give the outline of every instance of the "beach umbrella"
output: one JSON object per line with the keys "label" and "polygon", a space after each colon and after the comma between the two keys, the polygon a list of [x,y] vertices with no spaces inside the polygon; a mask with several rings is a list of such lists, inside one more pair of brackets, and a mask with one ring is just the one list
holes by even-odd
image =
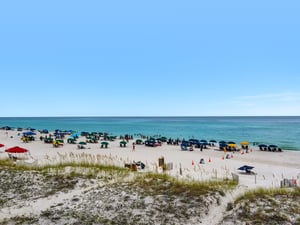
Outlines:
{"label": "beach umbrella", "polygon": [[12,147],[5,150],[5,152],[10,153],[24,153],[28,152],[28,150],[24,148],[17,146],[13,147]]}
{"label": "beach umbrella", "polygon": [[207,140],[200,140],[200,143],[203,144],[207,144],[208,143]]}
{"label": "beach umbrella", "polygon": [[229,146],[227,147],[236,147],[236,144],[231,143],[227,145]]}
{"label": "beach umbrella", "polygon": [[239,143],[242,145],[246,145],[250,144],[246,141],[244,141]]}
{"label": "beach umbrella", "polygon": [[238,168],[238,170],[240,170],[244,171],[248,173],[252,171],[251,170],[255,167],[251,166],[245,165],[243,166]]}
{"label": "beach umbrella", "polygon": [[144,142],[140,139],[137,139],[136,142],[136,144],[142,144]]}
{"label": "beach umbrella", "polygon": [[217,141],[215,140],[210,140],[209,142],[213,143],[217,143]]}
{"label": "beach umbrella", "polygon": [[81,145],[86,145],[87,143],[83,141],[82,141],[77,144]]}
{"label": "beach umbrella", "polygon": [[105,147],[106,148],[107,148],[109,143],[105,141],[101,142],[101,148]]}
{"label": "beach umbrella", "polygon": [[5,147],[3,146],[5,145],[0,143],[0,148],[3,147]]}
{"label": "beach umbrella", "polygon": [[74,133],[70,136],[75,139],[79,137],[80,136],[79,133]]}
{"label": "beach umbrella", "polygon": [[275,145],[269,145],[270,148],[277,148],[279,146]]}
{"label": "beach umbrella", "polygon": [[265,144],[261,144],[257,146],[261,147],[259,148],[263,147],[267,147],[267,145]]}
{"label": "beach umbrella", "polygon": [[126,147],[127,142],[125,141],[120,141],[120,147]]}
{"label": "beach umbrella", "polygon": [[236,144],[236,143],[232,141],[228,141],[230,142],[227,142],[227,144]]}
{"label": "beach umbrella", "polygon": [[29,132],[23,132],[24,137],[25,136],[30,136],[35,135],[37,134],[31,131],[27,131]]}

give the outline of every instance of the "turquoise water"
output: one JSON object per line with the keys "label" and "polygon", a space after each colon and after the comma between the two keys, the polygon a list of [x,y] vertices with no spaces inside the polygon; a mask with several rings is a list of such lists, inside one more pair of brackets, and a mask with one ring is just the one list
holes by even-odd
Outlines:
{"label": "turquoise water", "polygon": [[158,135],[174,138],[193,138],[210,140],[210,139],[239,142],[244,141],[255,142],[267,144],[275,144],[283,149],[290,150],[300,150],[300,117],[55,117],[11,118],[0,118],[0,127],[8,126],[16,128],[20,127],[23,128],[47,129],[51,131],[58,129],[64,130],[87,131],[105,132],[116,135],[133,134],[141,134],[149,136]]}

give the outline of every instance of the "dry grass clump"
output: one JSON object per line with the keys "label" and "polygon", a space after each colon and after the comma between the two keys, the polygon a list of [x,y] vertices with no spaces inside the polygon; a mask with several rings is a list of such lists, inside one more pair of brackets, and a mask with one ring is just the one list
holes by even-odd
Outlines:
{"label": "dry grass clump", "polygon": [[166,174],[162,174],[146,173],[147,174],[142,174],[136,177],[132,184],[133,185],[138,186],[142,188],[146,191],[152,194],[162,194],[179,195],[188,197],[192,197],[204,195],[213,193],[217,193],[224,197],[226,191],[231,190],[235,188],[237,184],[236,182],[231,180],[211,181],[201,181],[201,182],[193,180],[180,180],[174,177],[172,177]]}
{"label": "dry grass clump", "polygon": [[287,224],[300,224],[300,188],[290,189],[279,188],[277,189],[260,189],[246,192],[246,193],[238,197],[232,205],[228,209],[228,214],[224,219],[224,225],[226,221],[235,221],[235,224],[244,224],[246,223],[250,225],[255,224],[278,225]]}

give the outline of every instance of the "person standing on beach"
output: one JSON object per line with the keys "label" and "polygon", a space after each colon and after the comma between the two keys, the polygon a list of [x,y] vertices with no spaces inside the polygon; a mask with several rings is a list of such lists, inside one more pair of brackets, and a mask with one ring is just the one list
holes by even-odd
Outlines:
{"label": "person standing on beach", "polygon": [[133,142],[132,145],[132,151],[135,151],[135,142]]}

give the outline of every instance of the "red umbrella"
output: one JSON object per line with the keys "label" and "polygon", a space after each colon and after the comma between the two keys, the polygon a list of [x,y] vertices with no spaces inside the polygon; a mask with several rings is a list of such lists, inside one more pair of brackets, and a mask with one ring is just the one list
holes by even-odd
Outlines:
{"label": "red umbrella", "polygon": [[0,148],[3,147],[5,147],[3,146],[5,145],[0,143]]}
{"label": "red umbrella", "polygon": [[12,153],[23,153],[28,152],[28,150],[24,148],[17,146],[13,147],[12,147],[5,150],[5,152]]}

